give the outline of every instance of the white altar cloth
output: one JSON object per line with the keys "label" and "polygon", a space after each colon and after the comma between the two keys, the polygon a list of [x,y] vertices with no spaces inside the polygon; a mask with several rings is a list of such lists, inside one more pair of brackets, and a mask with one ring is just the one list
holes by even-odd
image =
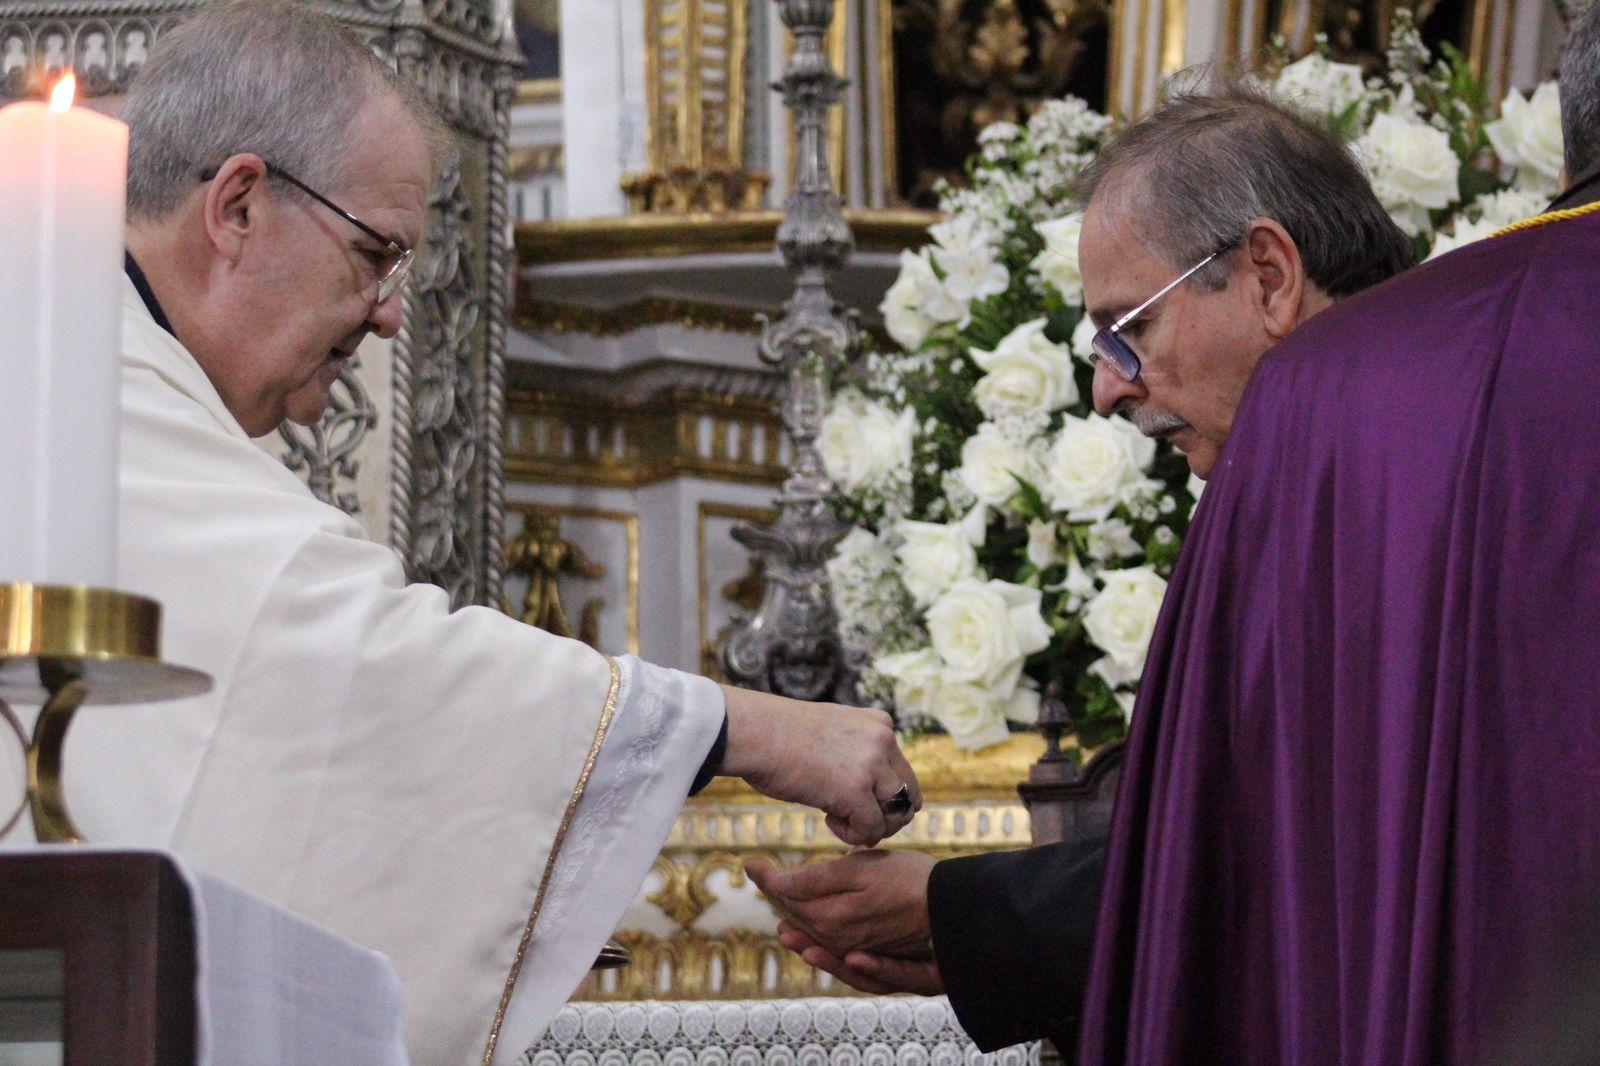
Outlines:
{"label": "white altar cloth", "polygon": [[[174,862],[186,886],[194,918],[196,953],[196,1061],[213,1066],[407,1066],[400,980],[386,956],[356,945],[276,905],[191,868],[171,853],[143,849],[135,853],[164,855]],[[72,851],[128,855],[131,849],[82,845]],[[25,853],[41,846],[7,845],[0,854]]]}

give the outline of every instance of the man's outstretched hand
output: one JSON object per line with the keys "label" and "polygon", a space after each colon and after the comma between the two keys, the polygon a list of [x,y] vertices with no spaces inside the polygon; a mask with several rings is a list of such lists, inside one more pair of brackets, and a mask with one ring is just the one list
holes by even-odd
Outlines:
{"label": "man's outstretched hand", "polygon": [[928,878],[935,860],[916,852],[861,851],[834,861],[781,870],[760,859],[746,863],[746,872],[783,917],[778,930],[783,943],[810,964],[868,993],[913,992],[928,995],[943,992],[937,962],[933,958],[927,899]]}
{"label": "man's outstretched hand", "polygon": [[[870,845],[902,829],[922,806],[922,796],[915,774],[899,748],[889,715],[876,709],[804,702],[764,693],[724,686],[728,719],[728,741],[721,768],[723,774],[740,777],[766,796],[809,805],[825,812],[829,828],[847,844]],[[904,785],[909,802],[899,811],[891,801]]]}

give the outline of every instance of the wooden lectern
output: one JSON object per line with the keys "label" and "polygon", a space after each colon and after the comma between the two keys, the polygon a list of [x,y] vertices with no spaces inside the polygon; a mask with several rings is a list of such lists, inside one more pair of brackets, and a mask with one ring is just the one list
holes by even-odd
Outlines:
{"label": "wooden lectern", "polygon": [[172,861],[160,855],[51,849],[0,854],[0,1060],[7,1059],[7,1049],[30,1048],[36,1060],[80,1064],[116,1063],[131,1066],[180,1066],[193,1063],[195,1054],[196,952],[193,910],[186,885]]}

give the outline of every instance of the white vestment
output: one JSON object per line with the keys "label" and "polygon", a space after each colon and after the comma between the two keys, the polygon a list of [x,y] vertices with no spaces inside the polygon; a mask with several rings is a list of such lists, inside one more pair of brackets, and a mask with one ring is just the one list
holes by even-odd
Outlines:
{"label": "white vestment", "polygon": [[640,886],[723,719],[722,695],[709,681],[627,659],[616,661],[482,607],[451,612],[444,592],[429,585],[406,585],[400,560],[248,439],[192,356],[155,322],[130,282],[125,285],[120,586],[164,605],[164,659],[211,673],[217,684],[211,695],[174,703],[85,709],[76,719],[65,757],[67,794],[79,826],[92,841],[170,846],[198,868],[254,891],[392,959],[405,985],[408,1047],[416,1064],[479,1062],[493,1040],[495,1062],[514,1062],[573,991]]}

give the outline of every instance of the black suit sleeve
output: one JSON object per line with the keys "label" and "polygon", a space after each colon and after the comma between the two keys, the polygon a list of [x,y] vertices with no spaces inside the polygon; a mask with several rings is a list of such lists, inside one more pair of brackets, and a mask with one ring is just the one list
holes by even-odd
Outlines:
{"label": "black suit sleeve", "polygon": [[1071,1054],[1088,975],[1105,858],[1104,838],[939,861],[933,868],[927,890],[934,951],[945,987],[960,1024],[984,1052],[1047,1036]]}

